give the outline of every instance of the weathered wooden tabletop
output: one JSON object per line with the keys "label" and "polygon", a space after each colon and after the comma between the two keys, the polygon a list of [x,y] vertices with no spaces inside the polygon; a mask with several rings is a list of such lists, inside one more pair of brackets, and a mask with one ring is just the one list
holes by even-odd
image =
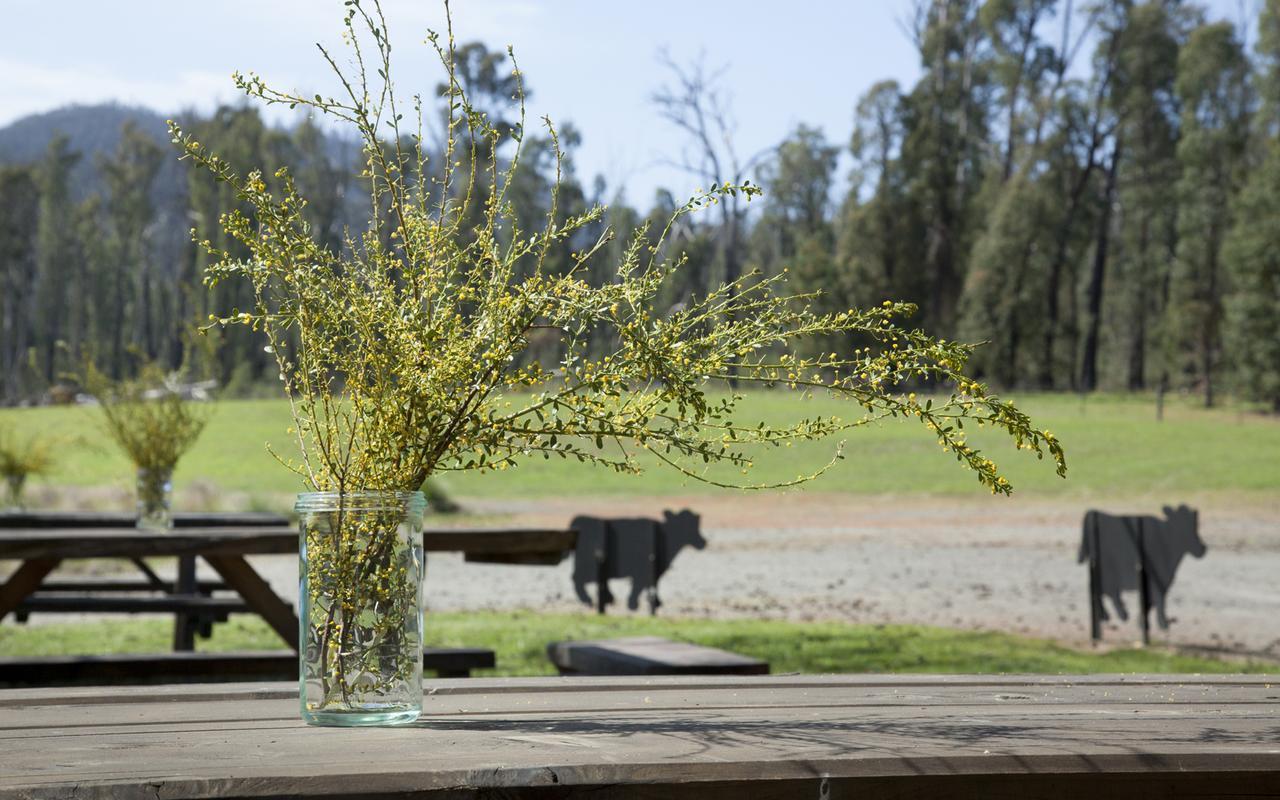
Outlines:
{"label": "weathered wooden tabletop", "polygon": [[[275,525],[245,525],[237,527],[213,526],[188,526],[160,532],[121,527],[82,527],[61,529],[48,527],[0,528],[0,559],[140,557],[214,553],[259,554],[292,554],[298,551],[298,532],[294,527]],[[576,545],[576,532],[566,529],[439,529],[424,530],[424,549],[430,552],[460,552],[470,555],[554,555],[557,559]]]}
{"label": "weathered wooden tabletop", "polygon": [[414,726],[376,729],[307,728],[297,717],[296,687],[284,684],[0,691],[0,797],[261,797],[342,795],[459,798],[899,798],[1256,797],[1280,794],[1280,688],[1275,677],[1108,676],[1076,677],[880,676],[778,676],[745,678],[518,679],[431,682],[426,712]]}

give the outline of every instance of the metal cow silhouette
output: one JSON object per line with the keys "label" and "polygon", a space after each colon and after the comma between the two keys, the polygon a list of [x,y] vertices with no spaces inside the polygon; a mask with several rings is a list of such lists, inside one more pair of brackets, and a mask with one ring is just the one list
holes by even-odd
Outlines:
{"label": "metal cow silhouette", "polygon": [[629,578],[631,584],[626,606],[633,610],[638,608],[641,594],[646,592],[651,614],[661,605],[657,590],[658,581],[670,566],[677,553],[686,546],[701,550],[707,545],[700,531],[700,517],[690,510],[675,513],[664,511],[662,521],[644,518],[627,518],[605,519],[581,516],[572,520],[570,527],[578,532],[573,578],[575,593],[584,604],[594,603],[587,591],[587,583],[597,583],[596,609],[601,613],[615,600],[606,583],[611,579]]}
{"label": "metal cow silhouette", "polygon": [[1129,614],[1122,597],[1122,592],[1137,590],[1140,594],[1140,618],[1144,642],[1149,640],[1149,613],[1154,608],[1160,628],[1167,629],[1166,598],[1181,560],[1188,554],[1201,559],[1208,549],[1198,534],[1198,516],[1196,511],[1184,505],[1175,509],[1165,506],[1163,519],[1151,515],[1117,516],[1093,510],[1086,512],[1078,561],[1090,563],[1091,632],[1093,640],[1101,639],[1101,623],[1110,617],[1101,599],[1107,596],[1120,620],[1128,620]]}

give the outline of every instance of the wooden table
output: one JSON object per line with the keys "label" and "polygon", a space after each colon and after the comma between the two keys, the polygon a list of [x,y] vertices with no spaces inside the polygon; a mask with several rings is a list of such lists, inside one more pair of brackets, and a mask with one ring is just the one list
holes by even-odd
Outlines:
{"label": "wooden table", "polygon": [[[292,527],[282,524],[256,525],[179,525],[169,532],[153,532],[115,525],[118,520],[97,515],[79,515],[79,524],[68,515],[42,515],[31,527],[0,527],[0,559],[21,559],[23,563],[0,588],[0,621],[40,589],[45,579],[64,559],[125,558],[140,562],[143,557],[174,556],[189,566],[179,576],[181,600],[173,600],[198,611],[203,599],[189,596],[196,592],[194,557],[200,557],[210,564],[229,588],[239,593],[248,609],[257,613],[296,651],[298,646],[298,621],[291,605],[278,597],[243,557],[247,555],[297,554],[299,533]],[[424,549],[429,552],[461,552],[469,560],[503,563],[555,564],[576,545],[576,532],[563,529],[429,529],[424,531]],[[175,630],[175,649],[192,650],[189,627],[179,624]],[[115,527],[79,527],[86,520],[110,523]],[[61,518],[69,527],[50,527]],[[99,610],[110,610],[110,601],[104,601]]]}
{"label": "wooden table", "polygon": [[[287,526],[272,525],[261,527],[180,527],[168,532],[154,532],[121,527],[103,528],[0,528],[0,559],[21,559],[23,563],[0,588],[0,619],[15,609],[40,588],[44,580],[63,560],[91,558],[200,557],[216,571],[227,586],[240,594],[249,609],[257,613],[296,651],[298,646],[298,621],[291,605],[278,597],[245,559],[246,555],[288,554],[297,552],[297,533]],[[199,603],[199,598],[187,598],[184,603]]]}
{"label": "wooden table", "polygon": [[1280,795],[1280,677],[1220,676],[1182,680],[1179,676],[1000,677],[958,676],[803,676],[773,677],[553,678],[430,682],[426,713],[414,726],[377,729],[310,729],[298,719],[296,685],[279,684],[0,691],[0,797],[263,797],[339,795],[441,798],[697,798],[836,800],[840,798],[1108,798],[1255,797]]}

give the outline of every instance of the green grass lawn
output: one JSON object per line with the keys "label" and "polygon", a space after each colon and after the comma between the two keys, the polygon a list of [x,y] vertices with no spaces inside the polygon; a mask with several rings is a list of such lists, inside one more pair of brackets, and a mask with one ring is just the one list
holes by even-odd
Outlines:
{"label": "green grass lawn", "polygon": [[[441,647],[483,647],[495,650],[498,667],[491,675],[540,675],[553,673],[543,648],[551,641],[633,635],[654,635],[718,647],[767,660],[775,673],[929,672],[934,673],[1077,673],[1115,672],[1210,673],[1275,670],[1274,665],[1236,663],[1178,655],[1159,649],[1120,649],[1098,653],[1074,650],[1047,641],[990,632],[974,632],[916,626],[736,620],[718,621],[636,617],[599,617],[592,615],[548,615],[526,612],[431,613],[427,619],[427,645]],[[171,644],[172,624],[163,620],[132,620],[26,626],[0,624],[0,655],[19,656],[167,651]],[[199,650],[278,649],[282,642],[258,618],[239,616],[217,627],[211,640],[198,640]]]}
{"label": "green grass lawn", "polygon": [[[1019,451],[987,431],[972,438],[987,449],[1022,493],[1039,495],[1148,494],[1181,495],[1216,491],[1275,492],[1280,488],[1280,419],[1228,410],[1205,411],[1186,404],[1172,403],[1163,422],[1156,422],[1149,397],[1029,395],[1014,397],[1039,425],[1053,431],[1066,446],[1071,475],[1065,482],[1055,476],[1051,465]],[[282,454],[291,454],[287,403],[283,401],[232,401],[219,404],[204,435],[178,469],[178,485],[201,481],[220,489],[265,494],[293,493],[300,482],[266,452],[268,441]],[[846,459],[811,487],[814,491],[877,493],[982,494],[972,475],[939,450],[933,437],[915,421],[898,421],[851,432],[846,438]],[[657,463],[643,476],[622,476],[569,461],[535,459],[505,473],[443,475],[444,486],[456,495],[476,497],[534,497],[548,495],[660,495],[723,491],[689,479]],[[43,480],[54,485],[131,487],[131,470],[98,428],[98,410],[91,407],[0,410],[0,422],[15,423],[20,431],[38,431],[64,439],[54,473]],[[781,421],[804,415],[838,414],[849,411],[847,404],[823,396],[808,400],[780,392],[750,393],[739,417]],[[778,482],[812,470],[829,459],[835,442],[772,449],[761,453],[751,479],[758,482]]]}

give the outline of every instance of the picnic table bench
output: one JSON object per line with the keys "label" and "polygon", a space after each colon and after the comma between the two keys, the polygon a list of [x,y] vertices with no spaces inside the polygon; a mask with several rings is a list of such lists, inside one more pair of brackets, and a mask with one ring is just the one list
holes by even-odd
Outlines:
{"label": "picnic table bench", "polygon": [[412,726],[378,729],[309,729],[298,717],[296,683],[102,689],[7,690],[0,692],[0,797],[268,797],[353,796],[443,798],[636,798],[778,800],[913,798],[1163,798],[1273,796],[1280,790],[1280,676],[851,676],[480,679],[432,681],[423,716]]}
{"label": "picnic table bench", "polygon": [[[274,651],[182,652],[88,656],[61,656],[30,658],[0,658],[0,687],[116,685],[244,681],[249,680],[289,680],[299,675],[299,654],[291,650]],[[423,670],[442,678],[466,678],[475,670],[495,667],[495,651],[483,648],[423,648]]]}
{"label": "picnic table bench", "polygon": [[769,673],[769,663],[760,660],[716,648],[669,640],[661,637],[625,637],[603,640],[585,640],[553,642],[547,646],[548,657],[562,675],[704,675],[717,674],[760,675]]}

